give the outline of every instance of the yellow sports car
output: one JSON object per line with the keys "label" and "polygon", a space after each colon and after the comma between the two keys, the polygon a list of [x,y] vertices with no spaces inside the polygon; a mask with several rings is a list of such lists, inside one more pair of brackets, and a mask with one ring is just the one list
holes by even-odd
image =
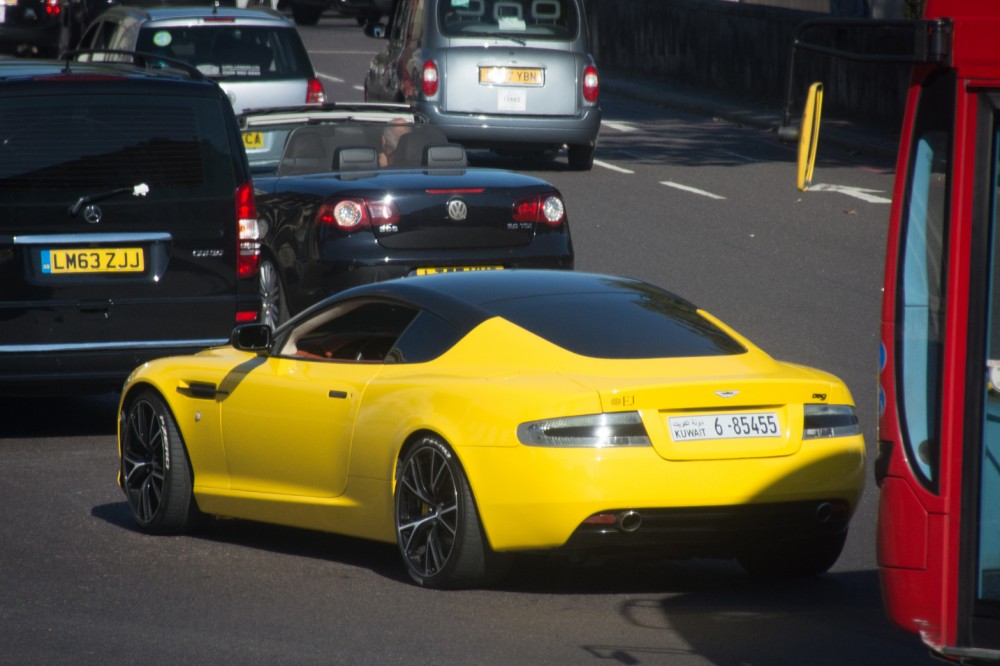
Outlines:
{"label": "yellow sports car", "polygon": [[837,559],[863,488],[865,449],[849,391],[839,379],[824,372],[776,361],[717,319],[669,292],[635,279],[562,271],[508,270],[454,273],[399,279],[353,288],[319,303],[275,330],[257,323],[236,328],[231,346],[146,363],[131,374],[120,399],[120,483],[139,528],[154,533],[180,532],[201,515],[242,518],[397,543],[410,576],[422,586],[445,588],[487,585],[502,573],[511,553],[530,551],[586,552],[635,548],[672,555],[737,558],[751,573],[805,575],[825,572]]}

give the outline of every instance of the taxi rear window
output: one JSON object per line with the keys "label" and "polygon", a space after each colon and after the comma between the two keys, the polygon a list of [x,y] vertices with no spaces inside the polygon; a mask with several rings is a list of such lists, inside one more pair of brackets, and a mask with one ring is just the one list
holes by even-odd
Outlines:
{"label": "taxi rear window", "polygon": [[575,39],[579,29],[579,17],[575,0],[442,0],[438,5],[440,27],[443,34],[452,37],[494,36],[501,35],[521,38],[540,39]]}
{"label": "taxi rear window", "polygon": [[734,355],[747,352],[741,344],[698,312],[692,305],[665,292],[650,290],[647,294],[639,291],[539,295],[491,302],[485,305],[488,309],[539,336],[572,352],[588,357],[611,359],[668,358]]}

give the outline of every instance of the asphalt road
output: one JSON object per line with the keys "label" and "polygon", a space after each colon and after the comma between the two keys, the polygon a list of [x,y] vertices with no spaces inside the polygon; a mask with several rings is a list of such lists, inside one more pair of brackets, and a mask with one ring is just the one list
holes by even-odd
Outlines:
{"label": "asphalt road", "polygon": [[[926,664],[932,663],[918,639],[891,627],[882,613],[874,556],[875,489],[870,480],[843,557],[829,574],[812,580],[777,583],[753,580],[732,562],[628,559],[575,568],[542,558],[525,558],[497,589],[451,592],[421,590],[409,583],[393,547],[335,536],[227,520],[190,536],[155,538],[133,531],[123,497],[116,486],[115,396],[42,400],[12,399],[0,403],[0,507],[0,664],[148,663],[664,664],[683,666]],[[822,148],[813,190],[802,194],[794,188],[793,150],[759,128],[734,125],[706,115],[666,108],[607,91],[601,100],[605,115],[595,169],[586,173],[569,172],[564,158],[529,165],[475,153],[474,163],[527,170],[556,184],[566,197],[580,270],[632,275],[668,287],[714,313],[778,357],[819,367],[844,377],[854,393],[870,451],[874,451],[877,395],[878,320],[891,165],[860,150]],[[378,42],[365,38],[352,21],[328,19],[302,33],[333,98],[361,100],[360,79]]]}

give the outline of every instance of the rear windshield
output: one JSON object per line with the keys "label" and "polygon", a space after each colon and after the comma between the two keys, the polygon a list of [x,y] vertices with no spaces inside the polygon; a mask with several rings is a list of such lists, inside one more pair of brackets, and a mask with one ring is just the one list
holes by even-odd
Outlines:
{"label": "rear windshield", "polygon": [[576,0],[443,0],[438,3],[440,27],[443,34],[450,37],[489,36],[501,35],[528,39],[576,39],[579,23]]}
{"label": "rear windshield", "polygon": [[224,99],[145,95],[83,95],[43,96],[5,98],[0,106],[0,198],[8,202],[66,199],[144,184],[162,201],[183,200],[199,195],[232,196],[236,178],[228,144],[229,131],[223,117]]}
{"label": "rear windshield", "polygon": [[244,27],[230,25],[217,27],[148,27],[140,31],[136,50],[175,58],[192,64],[208,77],[218,80],[272,80],[305,79],[312,77],[312,68],[304,46],[293,28],[259,27]]}
{"label": "rear windshield", "polygon": [[488,309],[541,337],[574,353],[595,358],[620,359],[720,356],[745,353],[746,349],[729,335],[701,315],[688,303],[672,297],[669,293],[656,291],[644,292],[620,292],[546,295],[492,302],[486,305]]}

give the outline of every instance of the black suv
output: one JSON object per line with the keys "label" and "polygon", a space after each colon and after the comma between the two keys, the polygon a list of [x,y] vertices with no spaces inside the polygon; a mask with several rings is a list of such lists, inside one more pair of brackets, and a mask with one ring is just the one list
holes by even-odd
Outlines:
{"label": "black suv", "polygon": [[32,60],[0,61],[0,392],[51,392],[88,387],[118,388],[132,369],[151,358],[192,351],[227,342],[235,324],[259,320],[260,300],[258,284],[259,240],[256,209],[248,163],[231,103],[217,85],[181,63],[175,68],[146,68],[138,55],[133,63],[91,63]]}

